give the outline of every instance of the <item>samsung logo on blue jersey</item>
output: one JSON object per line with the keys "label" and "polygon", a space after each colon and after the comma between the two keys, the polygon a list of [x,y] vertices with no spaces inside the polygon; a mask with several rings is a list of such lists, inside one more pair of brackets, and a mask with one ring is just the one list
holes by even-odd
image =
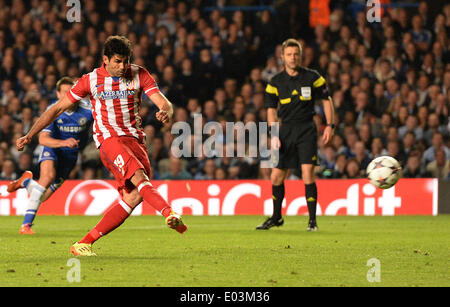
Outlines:
{"label": "samsung logo on blue jersey", "polygon": [[75,126],[58,126],[58,129],[63,132],[70,133],[79,133],[85,129],[85,127]]}
{"label": "samsung logo on blue jersey", "polygon": [[128,97],[129,96],[135,95],[135,90],[124,90],[122,91],[101,91],[98,95],[99,98],[103,100],[110,99],[123,99]]}

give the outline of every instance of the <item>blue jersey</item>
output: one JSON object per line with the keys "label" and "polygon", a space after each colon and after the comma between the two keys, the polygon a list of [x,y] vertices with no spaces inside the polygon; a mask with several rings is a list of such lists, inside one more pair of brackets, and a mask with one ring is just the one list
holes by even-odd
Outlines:
{"label": "blue jersey", "polygon": [[58,150],[70,155],[77,154],[79,150],[83,149],[86,144],[87,144],[89,129],[93,121],[93,119],[90,102],[84,99],[79,102],[78,107],[74,112],[68,111],[63,112],[60,116],[42,131],[49,132],[52,138],[64,140],[66,139],[73,138],[80,141],[79,146],[74,148],[64,147],[57,148]]}
{"label": "blue jersey", "polygon": [[68,178],[70,173],[76,165],[79,151],[85,147],[88,141],[89,129],[93,121],[90,102],[83,99],[78,103],[78,107],[74,112],[66,111],[59,116],[54,122],[41,131],[49,132],[51,137],[57,139],[63,139],[61,140],[72,138],[79,140],[79,145],[74,148],[65,147],[53,148],[43,146],[39,159],[39,163],[48,160],[54,161],[55,165],[56,175],[55,182],[49,187],[54,191],[61,185],[64,180]]}

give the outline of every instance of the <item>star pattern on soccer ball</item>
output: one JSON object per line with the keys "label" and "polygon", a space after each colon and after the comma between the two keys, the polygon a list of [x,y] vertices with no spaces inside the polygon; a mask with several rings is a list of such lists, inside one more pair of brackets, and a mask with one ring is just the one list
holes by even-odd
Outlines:
{"label": "star pattern on soccer ball", "polygon": [[375,162],[374,169],[376,169],[384,167],[382,163],[382,161],[378,161],[380,162]]}

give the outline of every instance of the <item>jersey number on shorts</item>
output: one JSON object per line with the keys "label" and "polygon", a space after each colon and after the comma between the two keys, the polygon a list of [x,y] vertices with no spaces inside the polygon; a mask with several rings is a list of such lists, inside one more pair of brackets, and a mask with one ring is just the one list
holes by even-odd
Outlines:
{"label": "jersey number on shorts", "polygon": [[123,176],[124,174],[124,169],[123,171],[124,162],[123,157],[119,154],[114,161],[114,164],[118,167],[122,174]]}

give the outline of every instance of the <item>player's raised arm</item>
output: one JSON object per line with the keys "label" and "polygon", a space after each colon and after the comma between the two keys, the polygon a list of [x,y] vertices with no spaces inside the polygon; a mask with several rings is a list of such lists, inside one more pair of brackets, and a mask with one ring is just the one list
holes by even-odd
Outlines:
{"label": "player's raised arm", "polygon": [[173,114],[173,110],[172,103],[165,97],[163,93],[161,93],[155,80],[145,68],[140,67],[139,74],[141,86],[145,93],[160,110],[156,113],[156,118],[163,123],[165,123],[169,121]]}
{"label": "player's raised arm", "polygon": [[156,118],[163,123],[165,123],[169,121],[173,114],[173,108],[172,104],[162,93],[158,91],[150,96],[150,98],[160,110],[156,114]]}
{"label": "player's raised arm", "polygon": [[16,141],[16,146],[17,150],[22,151],[26,145],[30,143],[33,137],[35,136],[42,130],[50,124],[60,115],[66,110],[72,106],[73,104],[66,95],[54,105],[46,110],[42,115],[35,123],[27,134]]}

